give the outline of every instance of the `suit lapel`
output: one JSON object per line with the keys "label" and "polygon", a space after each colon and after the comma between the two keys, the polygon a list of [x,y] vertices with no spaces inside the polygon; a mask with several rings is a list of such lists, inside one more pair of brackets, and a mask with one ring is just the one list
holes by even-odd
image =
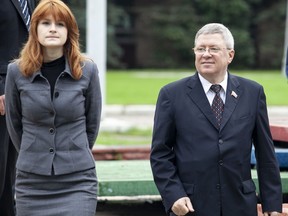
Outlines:
{"label": "suit lapel", "polygon": [[[199,109],[202,112],[215,128],[218,128],[217,125],[216,119],[211,109],[211,107],[202,86],[197,73],[187,82],[187,93],[190,98]],[[236,106],[242,93],[239,82],[238,82],[236,77],[230,74],[228,74],[228,82],[226,94],[226,100],[225,102],[223,115],[220,130],[226,125],[232,114],[235,109]]]}
{"label": "suit lapel", "polygon": [[215,116],[212,111],[208,100],[198,76],[197,72],[195,75],[191,77],[191,78],[187,83],[187,93],[190,98],[199,109],[214,126],[216,128],[217,128],[217,124]]}
{"label": "suit lapel", "polygon": [[21,17],[24,24],[25,24],[23,14],[21,10],[20,4],[19,4],[18,0],[9,0],[12,2],[18,13]]}
{"label": "suit lapel", "polygon": [[[21,10],[20,4],[19,4],[18,0],[9,0],[12,2],[18,13],[21,17],[24,24],[26,26],[24,19],[24,16]],[[30,15],[32,15],[32,11],[34,10],[35,6],[35,2],[31,0],[27,0],[29,11]]]}
{"label": "suit lapel", "polygon": [[220,130],[226,125],[233,112],[234,111],[237,104],[242,93],[239,82],[238,82],[236,77],[230,74],[228,74],[228,82],[226,94],[226,98],[222,120]]}
{"label": "suit lapel", "polygon": [[29,9],[30,15],[32,15],[32,13],[35,8],[35,0],[27,0]]}

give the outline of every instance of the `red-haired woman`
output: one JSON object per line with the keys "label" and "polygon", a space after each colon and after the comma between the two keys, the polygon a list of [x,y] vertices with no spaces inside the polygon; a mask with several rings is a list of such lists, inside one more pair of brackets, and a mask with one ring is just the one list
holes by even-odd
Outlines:
{"label": "red-haired woman", "polygon": [[19,58],[9,65],[5,91],[6,95],[6,117],[8,130],[14,145],[20,154],[17,161],[16,192],[16,210],[18,216],[46,216],[50,215],[73,216],[95,216],[97,201],[97,180],[94,161],[91,150],[98,134],[101,112],[101,94],[97,67],[93,62],[82,55],[79,46],[79,32],[75,18],[69,8],[61,0],[42,0],[35,9],[31,19],[29,38],[23,49]]}

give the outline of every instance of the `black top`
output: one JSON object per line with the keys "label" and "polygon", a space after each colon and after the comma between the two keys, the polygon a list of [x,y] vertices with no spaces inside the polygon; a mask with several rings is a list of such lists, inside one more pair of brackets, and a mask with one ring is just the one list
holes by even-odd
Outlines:
{"label": "black top", "polygon": [[41,70],[42,74],[48,81],[50,85],[51,94],[51,98],[53,101],[53,96],[55,84],[57,79],[61,73],[62,72],[64,71],[65,67],[65,57],[63,56],[53,61],[45,63],[42,64]]}

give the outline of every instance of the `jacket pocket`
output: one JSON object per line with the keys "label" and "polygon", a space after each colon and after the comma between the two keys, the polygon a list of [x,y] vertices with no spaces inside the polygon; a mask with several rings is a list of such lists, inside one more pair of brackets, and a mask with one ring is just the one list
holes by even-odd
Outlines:
{"label": "jacket pocket", "polygon": [[194,193],[194,186],[195,188],[194,184],[184,183],[183,182],[183,186],[188,196],[191,195],[195,194]]}
{"label": "jacket pocket", "polygon": [[251,193],[256,191],[256,187],[254,181],[251,179],[247,180],[242,182],[242,190],[244,194],[246,194]]}

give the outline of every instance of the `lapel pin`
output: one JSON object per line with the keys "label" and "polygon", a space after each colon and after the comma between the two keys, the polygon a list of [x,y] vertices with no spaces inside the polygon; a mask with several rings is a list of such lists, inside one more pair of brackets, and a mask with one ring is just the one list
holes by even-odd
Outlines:
{"label": "lapel pin", "polygon": [[234,98],[237,98],[239,96],[235,93],[237,92],[232,91],[231,94]]}

